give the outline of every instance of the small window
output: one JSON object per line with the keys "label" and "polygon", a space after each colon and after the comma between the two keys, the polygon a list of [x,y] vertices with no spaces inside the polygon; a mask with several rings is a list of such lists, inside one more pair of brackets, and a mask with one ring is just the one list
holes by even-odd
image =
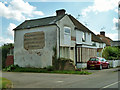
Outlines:
{"label": "small window", "polygon": [[86,36],[85,32],[83,32],[82,41],[85,42],[86,38]]}
{"label": "small window", "polygon": [[94,46],[96,46],[96,43],[91,44]]}
{"label": "small window", "polygon": [[71,47],[71,49],[72,51],[74,47]]}

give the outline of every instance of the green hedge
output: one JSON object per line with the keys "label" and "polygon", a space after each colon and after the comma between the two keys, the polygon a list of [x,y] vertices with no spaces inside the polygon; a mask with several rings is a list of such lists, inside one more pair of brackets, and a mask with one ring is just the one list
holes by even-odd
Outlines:
{"label": "green hedge", "polygon": [[11,65],[3,69],[3,71],[8,71],[12,72],[10,71],[15,72],[29,72],[42,73],[53,73],[66,74],[83,74],[85,75],[92,74],[87,71],[79,71],[65,70],[55,70],[53,66],[49,66],[44,68],[26,68],[28,67],[24,68],[26,67],[22,68],[24,67],[20,67],[17,65]]}

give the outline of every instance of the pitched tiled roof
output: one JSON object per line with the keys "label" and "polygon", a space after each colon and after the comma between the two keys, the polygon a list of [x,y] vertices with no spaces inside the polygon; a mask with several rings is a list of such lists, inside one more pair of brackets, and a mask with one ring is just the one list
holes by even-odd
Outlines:
{"label": "pitched tiled roof", "polygon": [[92,34],[92,41],[102,43],[104,43],[98,36],[93,33]]}
{"label": "pitched tiled roof", "polygon": [[56,22],[57,21],[64,17],[66,15],[61,15],[57,16],[54,16],[48,17],[37,19],[30,20],[26,20],[21,24],[14,29],[15,30],[26,29],[36,27],[42,26],[51,25],[55,24]]}
{"label": "pitched tiled roof", "polygon": [[76,27],[76,29],[80,30],[84,32],[88,32],[91,33],[92,37],[92,41],[102,43],[104,42],[96,35],[86,27],[72,16],[70,15],[68,15],[69,17],[72,21]]}
{"label": "pitched tiled roof", "polygon": [[107,46],[111,46],[111,41],[113,40],[108,37],[102,35],[98,35],[96,36],[100,37],[103,42],[106,43]]}
{"label": "pitched tiled roof", "polygon": [[72,16],[70,15],[68,15],[69,17],[72,21],[76,27],[76,29],[86,32],[90,32],[90,30],[77,20]]}

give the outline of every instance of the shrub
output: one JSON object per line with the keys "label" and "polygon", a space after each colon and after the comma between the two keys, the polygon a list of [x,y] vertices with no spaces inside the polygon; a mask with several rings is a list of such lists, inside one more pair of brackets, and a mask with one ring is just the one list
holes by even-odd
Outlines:
{"label": "shrub", "polygon": [[54,66],[49,66],[45,68],[47,69],[45,70],[49,71],[53,71],[55,69]]}
{"label": "shrub", "polygon": [[17,65],[11,65],[6,67],[2,70],[5,71],[12,71],[20,66]]}
{"label": "shrub", "polygon": [[105,59],[110,60],[119,59],[120,55],[119,52],[120,54],[119,48],[117,47],[113,47],[107,46],[109,47],[105,47],[103,51],[102,55]]}

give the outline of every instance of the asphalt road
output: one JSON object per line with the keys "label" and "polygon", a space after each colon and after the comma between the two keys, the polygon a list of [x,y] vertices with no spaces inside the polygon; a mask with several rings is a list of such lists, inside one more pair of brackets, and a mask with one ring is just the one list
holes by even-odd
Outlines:
{"label": "asphalt road", "polygon": [[2,76],[12,81],[14,86],[14,88],[97,88],[105,90],[103,89],[106,88],[118,88],[120,82],[120,78],[118,81],[118,77],[120,74],[119,75],[117,70],[117,72],[113,72],[117,69],[104,69],[102,70],[88,70],[88,71],[93,73],[94,74],[86,75],[81,75],[65,74],[56,74],[40,73],[26,73],[16,72],[18,73],[14,72],[4,72],[3,71]]}

